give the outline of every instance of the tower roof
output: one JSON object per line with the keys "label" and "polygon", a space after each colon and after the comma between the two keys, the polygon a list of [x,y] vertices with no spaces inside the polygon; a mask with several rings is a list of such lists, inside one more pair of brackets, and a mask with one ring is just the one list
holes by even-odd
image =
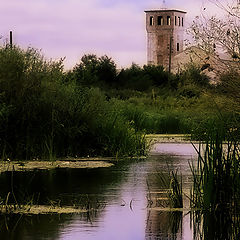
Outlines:
{"label": "tower roof", "polygon": [[144,12],[148,13],[149,12],[160,12],[158,13],[163,12],[178,12],[186,14],[187,12],[181,10],[171,9],[157,9],[155,10],[145,10]]}

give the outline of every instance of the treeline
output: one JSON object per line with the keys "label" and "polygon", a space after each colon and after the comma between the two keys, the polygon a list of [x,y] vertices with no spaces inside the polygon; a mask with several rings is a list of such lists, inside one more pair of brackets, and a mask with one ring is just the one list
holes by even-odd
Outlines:
{"label": "treeline", "polygon": [[50,159],[63,156],[126,156],[143,155],[145,152],[145,142],[142,134],[135,131],[130,124],[119,113],[114,104],[106,100],[105,96],[99,89],[84,86],[73,80],[70,81],[67,74],[63,71],[63,65],[62,61],[46,61],[40,53],[34,49],[30,48],[25,51],[17,47],[11,48],[7,46],[0,49],[0,146],[2,158],[19,159],[43,158]]}
{"label": "treeline", "polygon": [[99,87],[102,89],[106,89],[112,88],[120,90],[123,89],[134,90],[142,92],[150,90],[154,87],[166,87],[173,90],[177,90],[185,85],[190,85],[190,84],[198,86],[205,87],[209,86],[209,79],[206,75],[202,73],[200,68],[193,64],[189,64],[188,68],[184,71],[178,74],[171,74],[164,70],[163,66],[145,65],[141,67],[133,63],[131,67],[119,70],[117,70],[115,62],[107,56],[98,57],[90,54],[91,55],[84,55],[81,59],[80,63],[75,66],[72,71],[69,71],[67,75],[68,80],[75,79],[78,84],[85,86],[92,86]]}
{"label": "treeline", "polygon": [[[210,86],[208,77],[202,72],[200,68],[191,63],[184,70],[177,74],[171,74],[165,71],[162,66],[146,66],[140,67],[134,63],[128,68],[118,70],[113,60],[107,56],[85,55],[71,71],[64,71],[63,61],[47,61],[37,50],[30,48],[23,50],[16,46],[11,47],[7,45],[0,48],[0,146],[2,158],[27,159],[36,158],[53,159],[57,157],[74,156],[129,156],[142,155],[146,153],[146,143],[143,135],[150,133],[192,133],[193,130],[203,136],[208,123],[216,120],[212,102],[213,92],[217,90],[220,94],[214,94],[214,101],[221,99],[226,95],[226,87],[220,84],[218,88]],[[227,120],[230,113],[224,111],[221,115]]]}

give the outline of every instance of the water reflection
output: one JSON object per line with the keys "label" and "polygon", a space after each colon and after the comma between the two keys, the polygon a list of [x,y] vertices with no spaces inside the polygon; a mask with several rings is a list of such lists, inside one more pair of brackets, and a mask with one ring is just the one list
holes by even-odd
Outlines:
{"label": "water reflection", "polygon": [[146,224],[146,232],[145,239],[149,240],[156,239],[182,239],[182,223],[183,215],[182,211],[177,211],[173,212],[163,211],[149,210],[148,213]]}
{"label": "water reflection", "polygon": [[[1,228],[0,239],[15,239],[19,240],[32,239],[74,239],[89,240],[93,239],[104,240],[112,239],[117,240],[166,239],[192,239],[192,232],[190,228],[190,215],[185,210],[176,212],[157,210],[156,200],[150,208],[147,207],[148,203],[147,195],[151,192],[152,198],[159,197],[159,193],[162,189],[150,179],[160,168],[163,173],[168,171],[167,162],[170,169],[179,169],[183,175],[183,183],[185,191],[187,192],[191,183],[190,170],[187,162],[196,158],[196,154],[192,148],[191,144],[164,144],[155,146],[149,159],[142,161],[133,161],[119,162],[117,165],[107,169],[62,169],[47,171],[36,171],[25,173],[14,173],[13,181],[15,195],[20,199],[33,194],[38,197],[37,202],[43,204],[49,203],[49,199],[53,201],[60,201],[62,205],[82,204],[85,206],[90,198],[91,208],[95,208],[95,203],[105,207],[99,207],[90,214],[72,215],[48,215],[30,216],[12,215],[8,216],[2,215],[0,219]],[[11,187],[11,173],[4,173],[0,175],[1,197],[5,197]],[[88,199],[85,203],[82,199]]]}
{"label": "water reflection", "polygon": [[192,216],[193,230],[194,239],[199,240],[205,239],[220,240],[231,240],[240,239],[240,219],[239,210],[238,213],[233,213],[226,209],[222,209],[214,212],[192,212]]}

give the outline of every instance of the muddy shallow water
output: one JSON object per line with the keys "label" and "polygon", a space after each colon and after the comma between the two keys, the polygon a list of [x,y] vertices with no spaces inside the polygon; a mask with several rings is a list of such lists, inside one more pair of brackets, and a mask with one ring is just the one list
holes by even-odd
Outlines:
{"label": "muddy shallow water", "polygon": [[[161,186],[154,181],[154,177],[160,170],[163,174],[172,169],[178,169],[183,175],[183,184],[184,192],[188,195],[191,183],[189,161],[195,161],[197,156],[191,144],[184,143],[180,144],[173,143],[169,144],[154,144],[151,155],[145,160],[128,160],[119,162],[109,168],[81,169],[61,168],[49,170],[35,170],[28,172],[5,172],[0,174],[0,186],[2,200],[12,189],[18,202],[31,201],[40,205],[71,206],[91,211],[71,214],[49,214],[27,215],[15,214],[9,215],[1,214],[0,219],[0,239],[14,239],[18,240],[37,239],[51,240],[56,239],[109,240],[178,239],[192,240],[193,233],[190,224],[190,216],[187,208],[180,211],[172,211],[157,204],[156,199],[161,197],[163,191]],[[14,201],[14,197],[10,196],[9,202]],[[149,195],[152,201],[149,206]]]}

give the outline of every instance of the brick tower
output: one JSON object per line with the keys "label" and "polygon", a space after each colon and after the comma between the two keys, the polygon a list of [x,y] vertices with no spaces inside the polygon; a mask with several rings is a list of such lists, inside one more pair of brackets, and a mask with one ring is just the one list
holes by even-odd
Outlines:
{"label": "brick tower", "polygon": [[147,42],[147,60],[148,64],[156,65],[160,65],[164,66],[167,70],[171,71],[172,60],[174,56],[183,51],[183,45],[184,27],[185,23],[184,19],[186,12],[178,10],[163,9],[161,10],[151,10],[145,11],[146,15]]}

